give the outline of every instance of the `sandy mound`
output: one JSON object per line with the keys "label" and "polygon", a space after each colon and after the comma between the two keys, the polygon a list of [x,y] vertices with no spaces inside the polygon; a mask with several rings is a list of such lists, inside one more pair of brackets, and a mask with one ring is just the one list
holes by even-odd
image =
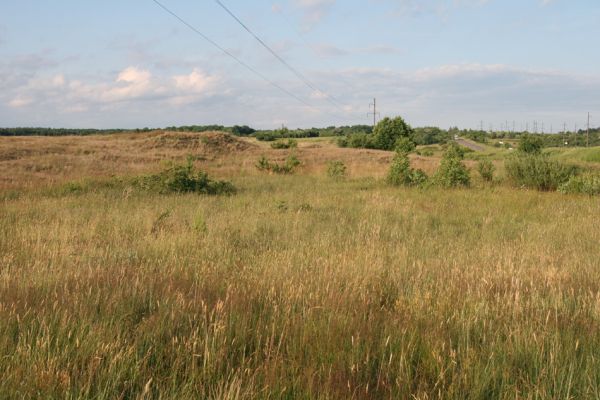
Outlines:
{"label": "sandy mound", "polygon": [[146,140],[145,146],[152,149],[165,148],[183,150],[191,150],[195,152],[208,153],[226,153],[246,151],[257,147],[257,146],[242,139],[227,133],[219,132],[189,133],[175,132],[164,132],[151,137]]}

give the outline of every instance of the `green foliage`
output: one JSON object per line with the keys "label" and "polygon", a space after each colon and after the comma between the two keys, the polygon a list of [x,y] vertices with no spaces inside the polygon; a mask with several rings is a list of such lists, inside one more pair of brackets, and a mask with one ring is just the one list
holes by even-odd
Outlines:
{"label": "green foliage", "polygon": [[444,144],[451,140],[450,134],[446,131],[436,127],[425,127],[423,128],[414,128],[413,141],[418,145]]}
{"label": "green foliage", "polygon": [[482,179],[487,182],[491,182],[493,179],[495,168],[494,164],[489,160],[486,159],[479,161],[477,169]]}
{"label": "green foliage", "polygon": [[542,150],[543,146],[543,141],[540,137],[526,134],[522,136],[519,143],[518,150],[523,153],[530,154],[540,154]]}
{"label": "green foliage", "polygon": [[341,161],[337,160],[338,161],[330,161],[328,164],[327,169],[327,173],[329,177],[337,180],[340,180],[346,177],[347,169],[345,164]]}
{"label": "green foliage", "polygon": [[372,139],[373,137],[372,135],[365,133],[354,133],[347,136],[338,139],[338,144],[340,147],[361,148],[372,148],[374,147]]}
{"label": "green foliage", "polygon": [[567,194],[585,194],[591,196],[596,196],[600,195],[600,175],[597,173],[590,173],[579,176],[573,176],[570,180],[559,187],[559,192]]}
{"label": "green foliage", "polygon": [[416,148],[416,145],[412,139],[407,137],[401,137],[396,141],[395,146],[395,151],[398,152],[409,153],[413,152]]}
{"label": "green foliage", "polygon": [[441,161],[440,166],[434,177],[434,182],[435,184],[445,188],[458,187],[462,186],[467,188],[470,184],[470,175],[468,170],[462,161],[464,154],[458,145],[452,145],[447,148]]}
{"label": "green foliage", "polygon": [[372,142],[374,148],[385,150],[394,150],[397,143],[400,138],[407,138],[412,140],[413,132],[412,128],[400,117],[392,119],[386,117],[379,122],[374,128]]}
{"label": "green foliage", "polygon": [[466,153],[468,149],[464,147],[460,146],[454,142],[452,142],[447,146],[445,150],[444,157],[449,158],[457,158],[461,160],[464,159],[465,153]]}
{"label": "green foliage", "polygon": [[279,164],[268,159],[263,155],[258,161],[256,165],[257,168],[262,171],[267,171],[278,174],[293,174],[297,168],[301,163],[296,156],[292,154],[293,155],[289,155],[284,164]]}
{"label": "green foliage", "polygon": [[289,139],[287,141],[283,141],[283,140],[276,141],[271,144],[271,148],[276,149],[290,149],[297,148],[298,144],[297,140]]}
{"label": "green foliage", "polygon": [[558,161],[551,160],[548,156],[524,153],[513,156],[506,160],[505,167],[508,178],[512,181],[514,185],[524,187],[545,191],[553,191],[570,180],[579,173],[579,168],[576,166],[562,163]]}
{"label": "green foliage", "polygon": [[162,194],[177,193],[195,193],[212,195],[227,194],[235,193],[236,189],[230,182],[224,181],[217,181],[210,179],[208,175],[204,172],[195,170],[193,163],[192,158],[188,158],[187,163],[182,165],[171,163],[164,170],[157,174],[142,177],[134,180],[134,184],[140,188]]}
{"label": "green foliage", "polygon": [[248,136],[253,134],[257,131],[256,130],[246,125],[240,126],[236,125],[231,128],[232,135],[233,134],[239,136]]}
{"label": "green foliage", "polygon": [[394,186],[419,186],[425,184],[428,178],[424,172],[420,170],[411,169],[408,153],[404,152],[397,152],[392,161],[392,163],[386,179],[387,183]]}

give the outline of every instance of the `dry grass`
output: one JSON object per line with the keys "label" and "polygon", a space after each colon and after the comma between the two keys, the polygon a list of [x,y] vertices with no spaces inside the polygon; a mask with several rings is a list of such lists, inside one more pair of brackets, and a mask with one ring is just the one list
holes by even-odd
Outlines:
{"label": "dry grass", "polygon": [[[237,138],[217,132],[194,134],[158,131],[150,133],[139,133],[77,137],[0,137],[0,189],[47,186],[85,178],[104,178],[117,175],[129,175],[158,170],[161,161],[167,160],[182,161],[191,154],[198,160],[198,165],[209,172],[227,177],[257,174],[255,163],[262,154],[276,161],[284,161],[290,151],[271,149],[268,143],[245,138]],[[302,141],[296,153],[303,164],[301,171],[305,174],[323,175],[328,161],[339,160],[345,162],[351,175],[357,177],[366,176],[383,177],[394,153],[374,150],[339,149],[330,139],[315,141]],[[413,162],[419,167],[429,172],[434,171],[438,164],[438,158],[414,156]]]}
{"label": "dry grass", "polygon": [[[173,159],[189,155],[189,146],[142,147],[162,134],[135,138],[129,135],[114,137],[17,139],[2,141],[1,154],[22,154],[19,158],[0,162],[4,171],[16,171],[18,195],[3,198],[0,217],[0,398],[114,399],[119,398],[299,399],[583,399],[600,398],[600,273],[598,257],[600,203],[595,199],[513,190],[501,187],[464,190],[392,189],[367,176],[381,176],[387,168],[388,153],[334,148],[326,142],[301,143],[297,156],[306,163],[300,176],[261,176],[253,166],[259,154],[284,158],[288,154],[249,140],[247,148],[224,154],[211,150],[200,163],[219,177],[231,177],[241,191],[233,197],[161,196],[107,187],[69,195],[28,188],[42,182],[152,170],[161,153]],[[75,170],[48,169],[38,176],[20,168],[20,164],[47,158],[74,159]],[[350,178],[338,183],[324,177],[325,161],[338,158],[349,164]],[[35,148],[39,155],[24,155],[27,148]],[[77,157],[77,149],[96,151]],[[116,163],[100,160],[117,155]],[[422,159],[424,166],[437,160]]]}

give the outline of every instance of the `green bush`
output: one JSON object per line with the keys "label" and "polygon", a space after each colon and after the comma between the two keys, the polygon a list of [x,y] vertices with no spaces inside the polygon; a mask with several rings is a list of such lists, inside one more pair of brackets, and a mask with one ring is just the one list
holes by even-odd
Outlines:
{"label": "green bush", "polygon": [[236,191],[235,187],[229,182],[225,181],[217,181],[210,179],[206,173],[201,171],[196,171],[193,165],[192,159],[188,158],[187,163],[182,165],[170,163],[165,169],[158,174],[146,176],[134,179],[134,184],[142,189],[156,192],[161,194],[176,193],[196,193],[213,195],[224,194],[231,194]]}
{"label": "green bush", "polygon": [[470,186],[470,175],[468,170],[462,161],[464,154],[461,148],[456,145],[450,145],[447,149],[443,156],[440,166],[434,177],[434,184],[447,188],[463,186],[466,187]]}
{"label": "green bush", "polygon": [[387,183],[394,186],[419,186],[425,184],[428,178],[424,172],[420,170],[415,170],[410,167],[410,161],[406,152],[397,152],[392,161],[392,163],[386,179]]}
{"label": "green bush", "polygon": [[543,145],[543,141],[540,137],[526,134],[521,137],[518,148],[518,150],[523,153],[530,154],[540,154],[542,150]]}
{"label": "green bush", "polygon": [[292,174],[295,170],[301,163],[296,156],[292,154],[286,160],[284,164],[279,164],[275,162],[270,161],[263,155],[257,162],[256,166],[259,170],[272,172],[278,174]]}
{"label": "green bush", "polygon": [[338,180],[345,178],[347,173],[347,169],[345,164],[343,162],[338,160],[339,161],[330,161],[328,164],[327,173],[329,177]]}
{"label": "green bush", "polygon": [[491,182],[493,179],[495,168],[494,164],[489,160],[483,160],[479,161],[477,169],[482,179],[487,182]]}
{"label": "green bush", "polygon": [[282,140],[276,141],[271,144],[271,148],[276,149],[288,149],[297,148],[298,144],[296,140],[290,139],[286,140],[288,141],[284,141]]}
{"label": "green bush", "polygon": [[580,172],[577,166],[566,164],[549,159],[546,155],[526,154],[524,153],[513,156],[506,160],[505,165],[507,175],[514,185],[524,187],[535,189],[542,191],[552,191],[556,190],[562,185],[566,183]]}
{"label": "green bush", "polygon": [[338,140],[338,144],[340,147],[361,148],[372,148],[373,146],[372,139],[372,135],[365,133],[354,133]]}
{"label": "green bush", "polygon": [[592,173],[580,176],[576,176],[572,177],[569,181],[560,186],[559,191],[566,194],[586,194],[590,196],[595,196],[600,195],[600,175],[596,173],[597,174],[590,174]]}
{"label": "green bush", "polygon": [[384,150],[394,150],[395,147],[399,139],[403,138],[407,138],[413,141],[412,139],[414,132],[410,126],[400,117],[392,119],[386,117],[379,122],[374,128],[372,140],[373,148]]}

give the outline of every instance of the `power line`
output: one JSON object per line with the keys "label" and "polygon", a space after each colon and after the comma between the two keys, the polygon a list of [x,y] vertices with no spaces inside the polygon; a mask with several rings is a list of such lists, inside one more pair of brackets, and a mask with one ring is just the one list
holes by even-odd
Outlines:
{"label": "power line", "polygon": [[278,54],[259,37],[227,7],[219,0],[213,0],[222,8],[241,26],[270,53],[299,79],[308,87],[312,90],[321,94],[333,105],[338,108],[340,108],[340,104],[328,94],[317,87],[312,83],[301,73]]}
{"label": "power line", "polygon": [[240,59],[213,40],[211,39],[167,7],[157,0],[151,0],[165,11],[181,22],[183,24],[198,35],[225,54],[233,59],[242,66],[262,79],[274,87],[310,108],[314,110],[321,111],[307,102],[303,99],[268,78],[257,70]]}

